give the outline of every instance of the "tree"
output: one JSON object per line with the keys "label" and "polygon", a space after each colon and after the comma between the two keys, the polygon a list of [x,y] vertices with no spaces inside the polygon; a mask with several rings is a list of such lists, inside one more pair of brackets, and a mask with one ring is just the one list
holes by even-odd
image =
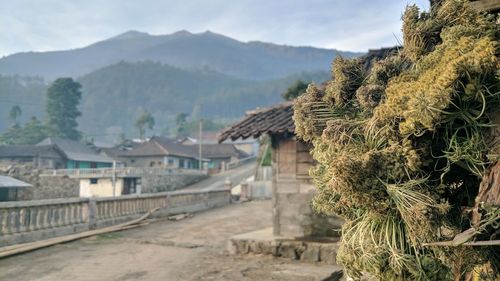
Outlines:
{"label": "tree", "polygon": [[186,127],[186,125],[188,114],[186,113],[179,113],[178,115],[177,113],[176,120],[175,118],[177,128],[176,132],[178,137],[181,136],[187,136],[188,132],[189,133]]}
{"label": "tree", "polygon": [[28,122],[22,127],[17,124],[11,127],[3,133],[0,137],[0,143],[5,144],[11,145],[28,144],[34,144],[38,143],[44,139],[48,136],[47,128],[35,117],[32,117],[30,121]]}
{"label": "tree", "polygon": [[18,124],[14,124],[14,125],[8,128],[5,132],[0,135],[0,143],[6,145],[11,145],[18,144],[19,137],[21,133],[21,128]]}
{"label": "tree", "polygon": [[20,144],[35,144],[40,142],[47,137],[48,137],[48,131],[46,127],[34,116],[32,117],[31,117],[30,121],[25,124],[20,134],[18,142]]}
{"label": "tree", "polygon": [[293,100],[304,93],[305,93],[309,83],[307,83],[301,80],[298,80],[289,87],[287,89],[282,95],[282,96],[285,100],[289,101]]}
{"label": "tree", "polygon": [[149,111],[144,111],[139,117],[136,121],[136,123],[135,124],[139,131],[140,139],[144,139],[146,132],[147,128],[152,130],[155,124],[155,122],[154,118]]}
{"label": "tree", "polygon": [[22,115],[22,111],[20,107],[17,105],[16,105],[12,107],[9,112],[9,118],[13,124],[18,124],[17,122],[17,118],[18,118]]}
{"label": "tree", "polygon": [[82,135],[80,131],[77,130],[78,124],[76,120],[77,117],[81,116],[81,113],[78,109],[82,94],[81,93],[81,85],[73,80],[72,78],[59,78],[50,85],[47,91],[47,100],[46,104],[47,118],[47,127],[51,136],[55,136],[67,138],[75,140],[80,140]]}

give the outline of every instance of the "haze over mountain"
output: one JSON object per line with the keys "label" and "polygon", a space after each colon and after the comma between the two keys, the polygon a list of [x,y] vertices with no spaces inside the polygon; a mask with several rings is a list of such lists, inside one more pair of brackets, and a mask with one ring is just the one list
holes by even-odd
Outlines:
{"label": "haze over mountain", "polygon": [[[312,81],[320,83],[328,79],[331,62],[336,55],[351,57],[360,54],[312,47],[296,47],[257,42],[244,43],[212,32],[193,34],[186,31],[181,31],[168,35],[152,35],[136,31],[130,31],[83,48],[62,51],[18,53],[0,59],[0,113],[2,120],[8,120],[9,109],[16,104],[24,111],[18,121],[25,122],[33,115],[43,120],[45,111],[45,92],[51,80],[60,77],[72,77],[82,84],[82,100],[80,106],[82,116],[78,118],[79,128],[87,136],[100,140],[116,139],[122,133],[131,138],[137,134],[134,124],[137,117],[146,110],[152,113],[156,121],[155,135],[171,131],[175,126],[175,118],[178,113],[189,113],[191,121],[202,118],[226,122],[234,121],[250,109],[274,104],[281,101],[281,93],[296,80]],[[8,122],[0,122],[0,131],[10,126]]]}
{"label": "haze over mountain", "polygon": [[187,31],[181,31],[167,35],[152,35],[137,31],[129,31],[117,36],[78,49],[58,51],[17,53],[0,59],[0,75],[40,76],[50,80],[63,76],[77,77],[106,66],[121,61],[135,62],[148,60],[171,65],[184,69],[209,69],[239,78],[261,80],[280,78],[297,73],[322,70],[327,72],[333,58],[339,54],[346,57],[358,56],[359,53],[337,51],[333,49],[325,49],[310,47],[297,47],[258,42],[241,42],[225,36],[208,31],[203,33],[194,34]]}

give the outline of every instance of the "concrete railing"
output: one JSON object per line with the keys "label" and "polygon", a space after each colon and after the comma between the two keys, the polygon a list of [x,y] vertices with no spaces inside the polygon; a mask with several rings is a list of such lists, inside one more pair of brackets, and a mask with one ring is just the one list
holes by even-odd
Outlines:
{"label": "concrete railing", "polygon": [[10,202],[0,202],[0,247],[10,245],[40,240],[112,225],[136,218],[155,208],[161,208],[155,215],[167,215],[186,212],[195,212],[226,205],[230,203],[230,192],[226,190],[215,190],[211,191],[180,191],[149,194],[102,198],[76,198]]}
{"label": "concrete railing", "polygon": [[256,156],[251,156],[246,158],[240,159],[236,161],[226,163],[225,171],[226,170],[228,170],[233,169],[256,160]]}
{"label": "concrete railing", "polygon": [[101,168],[79,169],[56,169],[42,170],[40,173],[41,176],[66,176],[78,178],[92,178],[116,176],[120,177],[127,176],[135,176],[139,177],[147,175],[180,175],[178,174],[187,175],[207,175],[207,170],[183,169],[166,168],[156,167],[121,167],[119,168]]}

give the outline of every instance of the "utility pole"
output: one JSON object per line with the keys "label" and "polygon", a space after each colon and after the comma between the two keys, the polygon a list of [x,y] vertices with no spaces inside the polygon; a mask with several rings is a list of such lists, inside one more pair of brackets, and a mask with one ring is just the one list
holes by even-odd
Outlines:
{"label": "utility pole", "polygon": [[201,170],[203,169],[202,160],[202,121],[200,118],[199,125],[199,137],[198,141],[199,149],[199,169]]}
{"label": "utility pole", "polygon": [[113,192],[113,196],[116,196],[116,161],[113,161],[112,176],[112,184]]}

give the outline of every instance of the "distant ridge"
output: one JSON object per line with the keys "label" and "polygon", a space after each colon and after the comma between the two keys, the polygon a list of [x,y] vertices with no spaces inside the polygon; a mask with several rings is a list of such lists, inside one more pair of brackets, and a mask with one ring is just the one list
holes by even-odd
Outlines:
{"label": "distant ridge", "polygon": [[132,30],[125,32],[116,36],[112,37],[109,39],[107,39],[108,41],[113,40],[124,40],[141,38],[149,36],[151,36],[150,34],[143,32]]}
{"label": "distant ridge", "polygon": [[302,72],[321,71],[328,71],[332,59],[338,54],[347,57],[357,56],[361,53],[349,52],[311,47],[296,47],[255,41],[243,42],[209,31],[195,34],[185,30],[166,35],[152,35],[141,31],[131,30],[79,49],[44,52],[34,52],[18,53],[4,57],[0,59],[0,75],[40,76],[48,79],[52,79],[63,76],[79,77],[98,69],[122,61],[134,62],[143,61],[159,62],[184,69],[209,69],[241,79],[262,80],[279,78]]}

